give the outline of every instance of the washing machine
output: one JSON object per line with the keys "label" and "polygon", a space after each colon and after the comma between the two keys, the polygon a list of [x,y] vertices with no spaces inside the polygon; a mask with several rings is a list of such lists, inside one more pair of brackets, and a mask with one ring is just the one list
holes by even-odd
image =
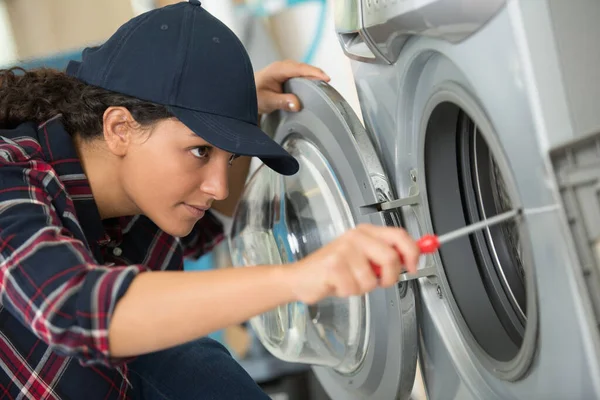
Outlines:
{"label": "washing machine", "polygon": [[235,215],[229,243],[235,266],[288,263],[299,260],[360,223],[405,227],[415,238],[427,233],[443,234],[513,209],[522,210],[516,218],[443,245],[436,254],[421,257],[419,268],[429,268],[426,276],[348,299],[330,298],[313,305],[291,303],[251,319],[252,325],[268,350],[283,360],[310,364],[331,399],[409,399],[418,362],[429,399],[600,399],[600,206],[600,1],[591,0],[341,0],[336,2],[336,30],[345,53],[351,61],[362,114],[362,122],[341,95],[326,83],[302,79],[288,81],[286,91],[297,94],[305,108],[299,113],[277,112],[266,117],[264,127],[300,162],[300,171],[292,177],[281,177],[262,165],[253,175]]}

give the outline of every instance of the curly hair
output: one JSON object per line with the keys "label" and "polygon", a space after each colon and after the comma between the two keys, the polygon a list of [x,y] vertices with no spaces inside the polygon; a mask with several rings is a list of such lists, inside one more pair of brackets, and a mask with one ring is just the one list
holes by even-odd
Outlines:
{"label": "curly hair", "polygon": [[127,108],[137,123],[142,127],[149,127],[160,120],[174,117],[166,107],[89,85],[60,71],[47,68],[43,68],[27,71],[18,67],[0,70],[0,129],[11,129],[25,122],[34,122],[40,124],[61,113],[66,131],[72,134],[76,133],[86,140],[101,136],[103,129],[103,113],[111,106],[121,106]]}

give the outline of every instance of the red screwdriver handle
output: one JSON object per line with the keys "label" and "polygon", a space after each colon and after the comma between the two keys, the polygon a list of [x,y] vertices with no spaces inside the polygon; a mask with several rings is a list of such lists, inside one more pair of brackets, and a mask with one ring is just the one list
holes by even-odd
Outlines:
{"label": "red screwdriver handle", "polygon": [[417,242],[417,243],[422,254],[429,254],[434,253],[440,247],[440,243],[438,237],[439,236],[428,234],[421,237]]}
{"label": "red screwdriver handle", "polygon": [[[440,245],[438,237],[435,235],[428,234],[421,237],[417,242],[419,249],[421,254],[429,254],[433,253],[438,249]],[[378,278],[381,277],[381,268],[377,263],[370,262],[372,270]],[[404,264],[404,258],[402,254],[398,251],[401,263]]]}

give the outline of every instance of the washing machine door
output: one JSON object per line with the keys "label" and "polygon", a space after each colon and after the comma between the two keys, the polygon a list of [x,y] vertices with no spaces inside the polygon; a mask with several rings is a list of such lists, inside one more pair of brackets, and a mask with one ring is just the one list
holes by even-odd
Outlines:
{"label": "washing machine door", "polygon": [[[280,176],[263,164],[251,177],[235,214],[230,237],[230,245],[233,264],[240,267],[256,265],[290,263],[301,259],[360,223],[394,226],[401,225],[397,211],[379,212],[369,205],[394,199],[393,189],[367,133],[347,102],[329,85],[323,82],[296,78],[285,84],[285,90],[298,96],[304,109],[297,113],[278,112],[267,116],[263,128],[274,133],[275,139],[299,160],[300,170],[295,176]],[[383,399],[408,398],[414,381],[417,355],[417,338],[414,283],[408,282],[388,289],[378,289],[365,296],[346,298],[329,298],[311,306],[301,303],[288,304],[251,319],[251,324],[261,341],[272,354],[283,360],[310,364],[328,394],[335,399]]]}

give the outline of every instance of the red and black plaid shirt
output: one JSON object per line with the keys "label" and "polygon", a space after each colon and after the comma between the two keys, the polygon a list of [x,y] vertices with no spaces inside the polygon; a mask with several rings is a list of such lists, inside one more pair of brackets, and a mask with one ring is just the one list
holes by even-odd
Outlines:
{"label": "red and black plaid shirt", "polygon": [[137,274],[154,270],[182,270],[184,254],[197,257],[211,248],[223,237],[222,225],[208,212],[190,236],[180,240],[165,233],[144,216],[138,216],[101,221],[86,178],[71,139],[59,116],[38,127],[30,122],[11,130],[0,130],[0,398],[15,399],[127,399],[129,390],[126,360],[113,359],[109,353],[108,326],[115,306]]}

